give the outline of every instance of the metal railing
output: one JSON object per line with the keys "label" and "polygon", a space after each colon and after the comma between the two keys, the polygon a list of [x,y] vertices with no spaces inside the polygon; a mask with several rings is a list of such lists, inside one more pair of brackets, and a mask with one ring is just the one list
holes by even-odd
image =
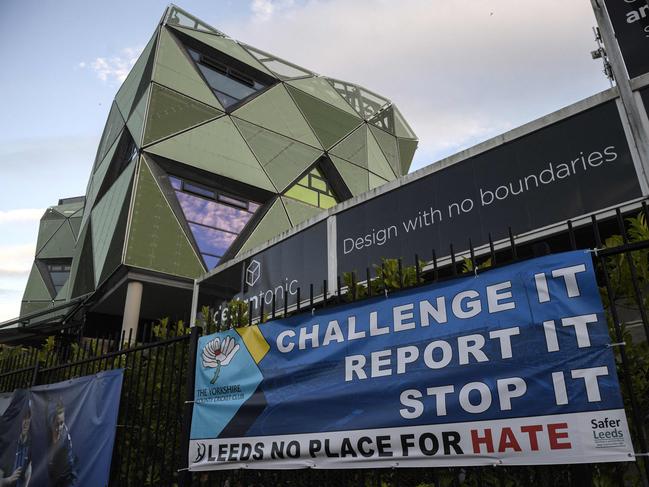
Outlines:
{"label": "metal railing", "polygon": [[[111,485],[246,486],[423,486],[595,485],[647,485],[649,466],[646,456],[649,425],[649,312],[649,227],[637,224],[649,221],[649,208],[643,204],[639,213],[625,214],[618,210],[605,218],[592,217],[590,224],[577,227],[569,223],[567,232],[535,242],[518,243],[511,231],[508,246],[496,248],[492,245],[480,256],[469,243],[469,252],[435,251],[420,261],[420,256],[414,256],[413,266],[405,266],[400,258],[393,269],[397,280],[390,285],[372,286],[387,273],[385,262],[365,271],[360,279],[355,271],[339,277],[331,288],[327,281],[309,285],[306,294],[298,291],[295,302],[271,307],[254,320],[241,301],[231,303],[232,313],[222,322],[205,322],[192,330],[170,326],[165,321],[144,330],[141,341],[121,335],[107,336],[92,339],[62,334],[50,339],[41,349],[15,349],[0,361],[0,392],[55,382],[117,368],[125,370],[111,474]],[[413,469],[264,471],[250,470],[189,473],[186,469],[197,342],[200,334],[284,317],[372,297],[377,290],[382,294],[478,272],[542,254],[579,248],[590,249],[607,315],[622,389],[637,458],[637,463],[508,467],[420,468]],[[631,323],[640,323],[634,339],[625,325]],[[451,255],[441,265],[436,255]]]}

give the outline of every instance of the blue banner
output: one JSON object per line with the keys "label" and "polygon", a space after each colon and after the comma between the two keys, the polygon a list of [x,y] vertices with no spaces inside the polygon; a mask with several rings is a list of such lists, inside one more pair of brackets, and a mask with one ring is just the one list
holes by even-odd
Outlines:
{"label": "blue banner", "polygon": [[572,463],[598,461],[630,461],[632,451],[606,321],[589,253],[578,251],[539,258],[444,283],[435,284],[276,321],[202,337],[199,342],[194,409],[189,456],[190,469],[241,468],[340,468],[445,465]]}
{"label": "blue banner", "polygon": [[7,400],[0,421],[0,475],[5,484],[17,487],[37,486],[42,487],[108,486],[109,476],[123,376],[121,369],[52,384],[34,387],[28,390],[18,390]]}

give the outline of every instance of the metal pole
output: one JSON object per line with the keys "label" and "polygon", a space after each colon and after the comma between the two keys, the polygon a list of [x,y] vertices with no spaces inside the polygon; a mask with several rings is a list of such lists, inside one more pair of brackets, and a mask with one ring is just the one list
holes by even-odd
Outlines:
{"label": "metal pole", "polygon": [[195,278],[193,288],[192,301],[190,319],[190,327],[196,327],[196,319],[198,311],[198,302],[200,287],[199,282]]}
{"label": "metal pole", "polygon": [[196,360],[199,336],[201,331],[200,327],[195,326],[191,328],[189,344],[189,354],[187,362],[187,374],[185,388],[185,402],[183,410],[182,423],[180,438],[180,445],[185,454],[181,459],[178,478],[179,487],[189,487],[191,484],[191,474],[188,470],[189,464],[189,449],[191,422],[193,411]]}
{"label": "metal pole", "polygon": [[641,186],[647,187],[649,180],[647,173],[649,169],[649,128],[643,126],[640,110],[632,90],[620,48],[617,42],[611,20],[604,4],[604,0],[591,0],[594,12],[612,69],[621,100],[628,119],[633,142],[638,152],[642,169],[642,173],[638,175],[644,182]]}

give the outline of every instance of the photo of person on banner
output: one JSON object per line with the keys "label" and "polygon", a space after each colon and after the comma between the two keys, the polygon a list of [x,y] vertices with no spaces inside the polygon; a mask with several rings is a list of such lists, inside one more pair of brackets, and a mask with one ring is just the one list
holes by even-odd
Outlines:
{"label": "photo of person on banner", "polygon": [[21,431],[16,450],[14,466],[14,472],[19,471],[20,473],[14,487],[28,487],[32,471],[31,452],[31,409],[28,408],[21,422]]}
{"label": "photo of person on banner", "polygon": [[50,403],[48,407],[48,424],[50,427],[50,442],[48,454],[48,473],[52,487],[72,487],[77,485],[78,476],[77,467],[77,457],[73,451],[72,442],[69,429],[65,421],[65,408],[60,398],[55,404]]}
{"label": "photo of person on banner", "polygon": [[[0,418],[0,461],[0,487],[27,487],[30,481],[32,469],[31,462],[31,413],[28,402],[27,391],[20,390],[15,392],[9,405]],[[14,419],[21,418],[19,423]],[[14,426],[19,424],[19,430]]]}

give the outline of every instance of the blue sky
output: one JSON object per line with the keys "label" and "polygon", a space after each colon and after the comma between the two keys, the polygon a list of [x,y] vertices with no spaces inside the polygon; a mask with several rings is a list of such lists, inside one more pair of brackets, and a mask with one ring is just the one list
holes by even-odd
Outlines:
{"label": "blue sky", "polygon": [[[233,37],[323,74],[356,82],[392,99],[411,123],[421,142],[412,168],[420,167],[609,87],[601,71],[601,64],[590,59],[589,51],[595,48],[590,27],[595,23],[588,0],[525,2],[518,0],[399,0],[262,0],[240,1],[218,0],[178,0],[178,5]],[[43,210],[61,197],[83,195],[96,149],[112,99],[126,73],[150,37],[167,4],[163,1],[1,0],[0,5],[0,92],[4,95],[0,126],[0,181],[4,182],[0,197],[0,321],[16,315],[35,246],[38,221]]]}

